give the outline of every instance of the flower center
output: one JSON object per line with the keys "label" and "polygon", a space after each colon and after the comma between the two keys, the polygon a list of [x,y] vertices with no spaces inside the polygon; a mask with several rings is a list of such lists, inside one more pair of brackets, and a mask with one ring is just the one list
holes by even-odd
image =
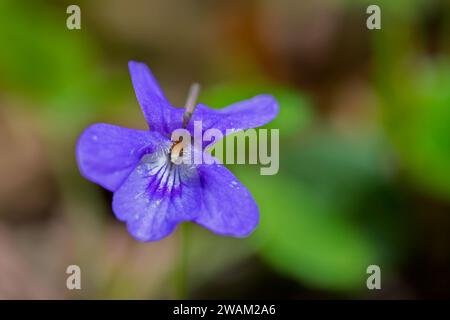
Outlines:
{"label": "flower center", "polygon": [[[187,125],[191,118],[196,106],[196,101],[199,95],[200,85],[197,83],[193,83],[190,88],[187,99],[185,105],[185,111],[182,117],[182,128],[185,129]],[[189,142],[184,142],[181,137],[179,140],[172,144],[169,150],[169,158],[172,163],[177,164],[181,164],[183,161],[183,156],[189,156],[188,152],[184,152],[184,149],[189,147]]]}
{"label": "flower center", "polygon": [[184,144],[182,140],[179,140],[172,145],[169,152],[171,162],[172,162],[175,164],[180,164],[183,158],[183,154]]}

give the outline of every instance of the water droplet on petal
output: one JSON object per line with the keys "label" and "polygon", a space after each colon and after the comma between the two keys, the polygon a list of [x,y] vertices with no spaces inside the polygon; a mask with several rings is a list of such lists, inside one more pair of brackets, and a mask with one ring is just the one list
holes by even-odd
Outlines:
{"label": "water droplet on petal", "polygon": [[233,180],[230,184],[231,188],[238,188],[238,186],[237,181]]}

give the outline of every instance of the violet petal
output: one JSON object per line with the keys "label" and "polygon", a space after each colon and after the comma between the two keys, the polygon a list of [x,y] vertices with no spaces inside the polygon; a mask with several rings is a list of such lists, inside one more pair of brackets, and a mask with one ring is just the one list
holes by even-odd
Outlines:
{"label": "violet petal", "polygon": [[76,155],[79,168],[82,175],[89,180],[98,184],[111,191],[115,191],[131,172],[137,164],[144,153],[156,151],[163,142],[168,140],[158,133],[147,131],[130,129],[108,124],[99,123],[89,127],[83,132],[78,141],[76,149]]}
{"label": "violet petal", "polygon": [[113,195],[113,210],[118,219],[126,222],[130,233],[139,241],[154,241],[162,239],[171,233],[179,222],[192,220],[198,215],[201,204],[201,193],[199,176],[195,167],[182,164],[178,165],[171,163],[167,155],[159,152],[144,156],[139,164],[119,189]]}
{"label": "violet petal", "polygon": [[246,187],[238,181],[236,177],[225,167],[219,164],[201,165],[198,168],[201,183],[203,204],[201,214],[193,221],[217,234],[238,237],[243,237],[247,236],[255,229],[259,222],[259,210],[252,196]]}

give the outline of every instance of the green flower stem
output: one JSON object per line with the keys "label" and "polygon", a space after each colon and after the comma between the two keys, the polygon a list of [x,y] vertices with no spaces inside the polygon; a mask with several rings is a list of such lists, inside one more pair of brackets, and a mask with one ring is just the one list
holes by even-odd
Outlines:
{"label": "green flower stem", "polygon": [[184,223],[180,225],[180,242],[178,255],[178,259],[176,267],[174,276],[175,288],[175,299],[187,299],[189,294],[189,246],[190,238],[189,240],[190,228],[191,227],[188,223]]}

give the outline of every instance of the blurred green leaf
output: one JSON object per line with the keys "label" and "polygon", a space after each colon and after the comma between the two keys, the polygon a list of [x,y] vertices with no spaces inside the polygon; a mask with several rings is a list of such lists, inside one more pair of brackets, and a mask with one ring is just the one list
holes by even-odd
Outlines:
{"label": "blurred green leaf", "polygon": [[416,66],[414,71],[403,70],[403,76],[398,72],[392,80],[393,93],[388,93],[384,91],[383,114],[387,131],[391,137],[403,165],[417,183],[430,192],[450,199],[450,74],[450,61],[435,61]]}
{"label": "blurred green leaf", "polygon": [[300,180],[309,192],[320,196],[323,204],[332,204],[331,210],[343,212],[351,210],[351,206],[355,204],[355,200],[361,198],[367,192],[383,183],[383,176],[381,171],[383,162],[381,144],[375,137],[364,135],[358,137],[344,138],[330,132],[324,127],[319,132],[311,135],[301,141],[284,156],[283,169]]}
{"label": "blurred green leaf", "polygon": [[66,26],[67,15],[63,6],[57,9],[46,2],[28,2],[4,0],[0,3],[0,38],[4,44],[0,53],[0,86],[5,87],[10,91],[25,97],[33,107],[39,107],[42,115],[53,122],[55,126],[60,123],[65,128],[77,125],[78,121],[84,120],[94,113],[105,101],[104,97],[111,97],[116,90],[109,90],[110,81],[106,81],[106,75],[98,68],[99,62],[96,47],[86,33],[78,30],[68,30]]}
{"label": "blurred green leaf", "polygon": [[382,250],[395,250],[397,245],[385,246],[386,242],[390,242],[389,234],[396,233],[401,234],[401,230],[383,220],[381,226],[389,231],[377,228],[380,218],[396,221],[395,216],[391,213],[383,215],[382,211],[386,209],[380,205],[369,209],[363,205],[369,196],[375,197],[370,203],[375,201],[382,202],[383,194],[377,194],[384,182],[382,154],[375,139],[362,138],[356,141],[349,141],[330,133],[321,135],[314,135],[299,143],[294,149],[282,154],[281,171],[276,176],[260,176],[259,172],[245,168],[235,168],[237,176],[248,186],[258,203],[261,213],[261,222],[253,238],[263,256],[278,269],[289,274],[314,287],[338,290],[365,289],[366,269],[369,264],[382,264],[391,253]]}
{"label": "blurred green leaf", "polygon": [[373,250],[363,235],[359,234],[356,227],[347,224],[337,216],[329,213],[309,195],[308,191],[299,183],[289,178],[272,177],[266,178],[265,185],[271,188],[258,188],[251,180],[257,180],[249,176],[240,174],[240,178],[248,185],[257,199],[261,210],[261,223],[255,235],[257,241],[261,247],[261,254],[271,263],[282,271],[290,274],[311,286],[332,289],[346,289],[364,286],[365,269],[374,259]]}
{"label": "blurred green leaf", "polygon": [[[416,185],[432,195],[450,200],[450,131],[450,65],[450,59],[445,55],[431,57],[428,53],[429,40],[423,30],[416,27],[418,22],[425,21],[429,11],[426,3],[418,1],[422,7],[416,7],[414,19],[403,19],[399,20],[391,13],[384,18],[384,25],[389,28],[392,32],[382,32],[374,34],[375,64],[376,85],[381,99],[381,113],[384,127],[395,149],[400,165]],[[422,15],[417,15],[420,8]]]}

